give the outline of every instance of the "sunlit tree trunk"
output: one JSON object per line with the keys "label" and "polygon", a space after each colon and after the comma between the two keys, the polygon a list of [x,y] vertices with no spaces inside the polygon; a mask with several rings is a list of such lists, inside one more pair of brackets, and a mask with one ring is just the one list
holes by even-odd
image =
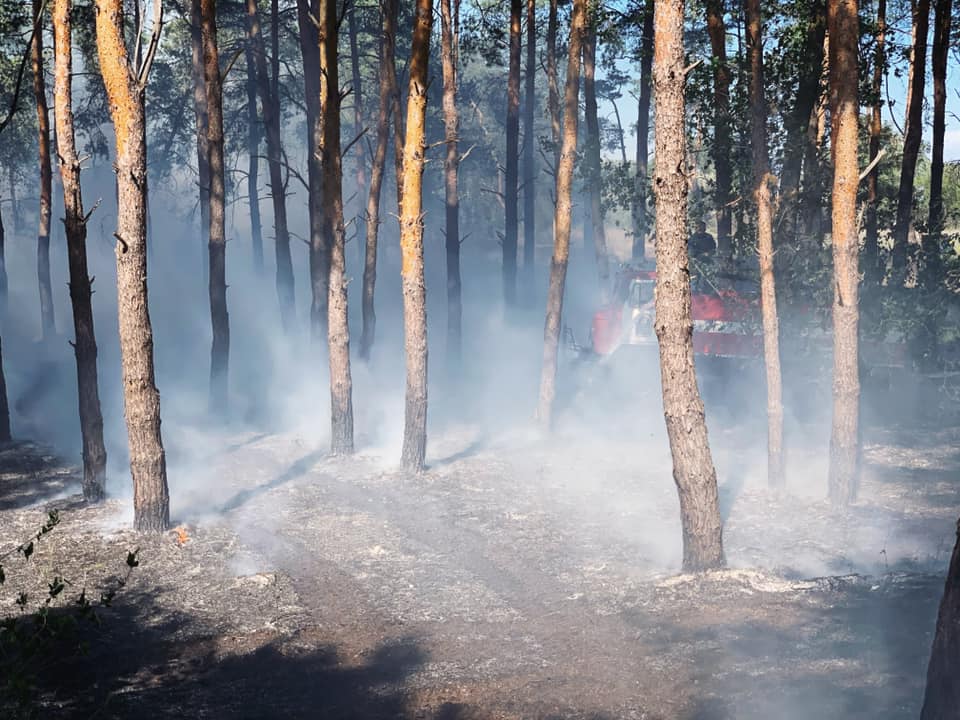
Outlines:
{"label": "sunlit tree trunk", "polygon": [[536,99],[535,80],[538,72],[536,50],[536,0],[526,0],[526,66],[523,123],[524,130],[523,171],[524,211],[523,215],[524,241],[523,285],[526,300],[532,303],[535,293],[535,277],[534,272],[536,236],[536,171],[534,150],[536,139],[534,124]]}
{"label": "sunlit tree trunk", "polygon": [[745,0],[747,44],[750,64],[751,132],[753,183],[753,194],[757,212],[757,232],[761,287],[761,301],[765,370],[767,390],[768,448],[768,484],[776,490],[784,486],[783,417],[781,367],[779,345],[779,326],[774,267],[772,191],[777,181],[770,172],[767,133],[767,108],[764,90],[763,51],[760,0]]}
{"label": "sunlit tree trunk", "polygon": [[910,69],[905,122],[903,152],[897,200],[897,212],[893,235],[893,275],[896,282],[902,283],[907,269],[908,242],[912,221],[915,173],[921,145],[923,129],[923,102],[926,70],[927,38],[929,26],[930,0],[916,0],[913,6],[913,41],[910,62]]}
{"label": "sunlit tree trunk", "polygon": [[393,107],[393,96],[396,83],[394,62],[395,42],[398,7],[397,0],[383,0],[381,7],[381,34],[379,46],[379,100],[376,133],[376,143],[372,164],[366,215],[366,236],[362,296],[362,330],[360,344],[360,357],[369,360],[375,336],[376,321],[375,304],[375,293],[382,185],[385,173],[390,129],[390,118]]}
{"label": "sunlit tree trunk", "polygon": [[322,135],[318,149],[323,173],[322,182],[323,189],[321,210],[325,245],[330,249],[328,316],[328,337],[331,401],[331,450],[333,454],[351,454],[354,448],[353,427],[352,385],[350,363],[347,284],[345,250],[344,212],[342,196],[342,173],[340,112],[341,108],[337,57],[338,39],[337,0],[320,0],[319,15],[320,104],[322,115]]}
{"label": "sunlit tree trunk", "polygon": [[844,507],[856,499],[859,473],[859,409],[860,393],[858,367],[858,291],[859,273],[858,268],[857,187],[859,183],[858,151],[858,81],[858,0],[838,0],[828,5],[828,30],[830,38],[829,76],[831,125],[831,151],[834,177],[832,195],[832,238],[834,273],[833,330],[834,351],[833,374],[833,417],[830,449],[829,494],[833,506]]}
{"label": "sunlit tree trunk", "polygon": [[644,257],[646,238],[648,227],[647,202],[649,182],[648,175],[650,102],[651,102],[651,79],[653,52],[653,23],[655,0],[647,0],[644,8],[640,56],[640,85],[638,97],[638,113],[636,143],[636,157],[634,207],[632,212],[633,228],[633,242],[632,255],[635,260]]}
{"label": "sunlit tree trunk", "polygon": [[726,28],[724,20],[724,0],[707,0],[706,5],[707,30],[710,38],[712,58],[714,65],[714,104],[715,132],[712,154],[716,175],[715,202],[717,225],[717,248],[721,257],[728,257],[732,254],[731,235],[732,228],[730,206],[732,182],[731,153],[732,145],[730,115],[730,70],[727,64],[726,45]]}
{"label": "sunlit tree trunk", "polygon": [[[346,7],[348,26],[351,68],[351,98],[353,110],[353,131],[356,138],[364,131],[364,117],[360,54],[359,45],[359,32],[356,14],[356,0],[349,1]],[[363,140],[359,140],[353,145],[356,156],[355,168],[357,207],[357,216],[361,215],[365,206],[365,198],[367,191],[367,173],[366,144]],[[361,263],[365,260],[365,252],[364,243],[357,241]]]}
{"label": "sunlit tree trunk", "polygon": [[249,34],[248,24],[248,37],[244,50],[247,69],[246,85],[248,118],[247,148],[248,154],[248,170],[247,181],[248,203],[250,213],[251,239],[254,269],[260,275],[264,270],[264,261],[258,180],[260,135],[260,120],[257,108],[257,88],[253,41]]}
{"label": "sunlit tree trunk", "polygon": [[80,181],[80,160],[76,152],[72,100],[72,45],[71,0],[54,0],[53,19],[55,50],[55,112],[57,143],[63,191],[70,280],[69,286],[73,312],[75,336],[74,348],[77,367],[78,396],[84,467],[83,494],[88,502],[98,502],[104,498],[106,484],[106,453],[103,436],[103,423],[98,389],[97,354],[92,307],[92,284],[88,274],[86,248],[86,227]]}
{"label": "sunlit tree trunk", "polygon": [[[458,136],[459,130],[459,117],[456,103],[458,50],[459,0],[455,0],[451,9],[451,0],[440,0],[441,12],[441,46],[443,81],[443,108],[445,128],[446,153],[444,167],[446,218],[447,322],[447,355],[448,367],[453,374],[459,369],[461,358],[461,333],[462,311],[460,263],[459,204],[458,176],[459,162]],[[525,227],[530,220],[525,216]]]}
{"label": "sunlit tree trunk", "polygon": [[[583,48],[585,119],[587,130],[586,160],[590,179],[589,188],[592,229],[601,298],[605,303],[609,292],[609,267],[602,201],[602,170],[600,132],[596,92],[595,73],[597,42],[596,24],[599,20],[595,17],[588,18]],[[595,16],[595,10],[591,9],[591,14]]]}
{"label": "sunlit tree trunk", "polygon": [[[131,65],[124,41],[124,24],[121,0],[96,0],[96,34],[100,69],[106,89],[116,138],[116,166],[118,193],[117,274],[120,349],[129,452],[134,491],[135,529],[142,531],[163,531],[169,527],[169,503],[165,459],[160,430],[160,398],[155,384],[152,329],[148,310],[146,232],[146,157],[145,88],[148,68]],[[159,34],[159,18],[155,18],[154,33]]]}
{"label": "sunlit tree trunk", "polygon": [[694,366],[691,305],[687,247],[687,194],[685,115],[685,81],[683,39],[684,0],[658,0],[655,9],[654,29],[653,89],[655,108],[655,167],[653,184],[656,201],[656,307],[655,330],[658,337],[664,413],[673,463],[673,476],[678,489],[683,531],[683,569],[688,572],[717,568],[724,564],[716,474],[709,445],[703,405],[698,388]]}
{"label": "sunlit tree trunk", "polygon": [[265,131],[270,179],[270,189],[274,216],[276,283],[282,324],[285,331],[289,332],[293,327],[295,311],[294,294],[294,281],[290,248],[290,238],[287,221],[286,192],[283,177],[279,98],[274,90],[270,79],[256,0],[246,0],[248,32],[253,48],[257,85]]}
{"label": "sunlit tree trunk", "polygon": [[952,0],[936,0],[934,39],[932,52],[933,96],[933,128],[928,225],[924,253],[924,275],[925,285],[932,288],[939,283],[942,269],[941,254],[941,238],[945,222],[943,202],[944,148],[946,110],[946,84],[948,53],[950,42],[952,11]]}
{"label": "sunlit tree trunk", "polygon": [[521,22],[523,11],[523,0],[510,0],[509,56],[509,66],[507,82],[506,141],[506,161],[504,194],[505,210],[505,230],[502,245],[502,264],[504,300],[508,308],[516,304],[517,272],[519,189],[519,142],[520,108],[521,40]]}
{"label": "sunlit tree trunk", "polygon": [[203,279],[208,285],[209,265],[210,195],[210,172],[209,165],[207,100],[204,76],[204,52],[203,48],[201,0],[191,0],[191,62],[192,84],[196,137],[198,172],[198,181],[201,239],[201,263],[203,271]]}
{"label": "sunlit tree trunk", "polygon": [[33,0],[33,14],[36,25],[31,53],[35,102],[37,113],[38,146],[39,150],[39,223],[37,247],[37,268],[40,303],[42,333],[45,338],[55,333],[55,326],[50,267],[50,238],[52,179],[49,114],[45,88],[43,52],[43,20],[45,6],[42,0]]}
{"label": "sunlit tree trunk", "polygon": [[952,554],[942,597],[928,666],[925,693],[920,720],[954,720],[960,707],[960,685],[956,682],[960,671],[960,523],[958,523],[957,538]]}
{"label": "sunlit tree trunk", "polygon": [[228,370],[230,335],[226,293],[225,252],[226,247],[225,224],[225,186],[222,82],[217,41],[216,0],[201,0],[201,17],[203,44],[204,74],[207,108],[207,144],[209,155],[210,189],[209,272],[209,294],[212,328],[210,387],[210,407],[213,412],[226,412],[228,399]]}
{"label": "sunlit tree trunk", "polygon": [[409,82],[403,162],[402,193],[400,212],[400,241],[402,261],[401,272],[403,296],[406,370],[405,424],[401,464],[406,471],[420,472],[424,467],[426,451],[427,409],[427,331],[423,254],[422,180],[425,151],[425,133],[430,41],[433,8],[431,0],[416,0],[415,16],[409,68]]}
{"label": "sunlit tree trunk", "polygon": [[556,391],[557,360],[572,221],[572,189],[578,130],[578,107],[582,50],[587,23],[587,0],[574,0],[569,35],[567,68],[563,104],[563,123],[559,162],[556,174],[556,203],[554,213],[554,245],[549,280],[545,320],[543,355],[537,414],[541,427],[548,430],[552,422],[553,407]]}
{"label": "sunlit tree trunk", "polygon": [[[873,161],[880,150],[880,138],[882,131],[882,85],[886,68],[886,0],[877,0],[877,34],[871,85],[871,91],[873,98],[869,131],[869,160]],[[868,175],[866,181],[865,238],[863,256],[865,277],[868,281],[875,282],[880,278],[877,206],[879,199],[878,195],[879,167],[875,166]]]}
{"label": "sunlit tree trunk", "polygon": [[323,205],[322,172],[318,150],[322,141],[322,120],[319,99],[320,88],[319,67],[319,40],[314,20],[318,17],[319,9],[318,0],[297,0],[300,45],[303,63],[306,113],[307,143],[309,237],[309,257],[311,292],[310,324],[312,338],[318,339],[327,335],[330,258],[330,252],[323,229],[322,209]]}

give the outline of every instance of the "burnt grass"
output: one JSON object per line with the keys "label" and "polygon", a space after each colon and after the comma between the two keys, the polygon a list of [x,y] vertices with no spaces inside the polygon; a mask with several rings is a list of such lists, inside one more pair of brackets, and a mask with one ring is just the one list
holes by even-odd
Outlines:
{"label": "burnt grass", "polygon": [[37,715],[61,718],[685,718],[899,718],[919,715],[929,648],[957,515],[958,430],[871,432],[867,445],[860,501],[842,515],[826,506],[823,453],[792,453],[788,495],[774,496],[762,484],[762,453],[717,434],[716,446],[729,570],[698,576],[679,575],[680,537],[676,496],[657,431],[647,443],[559,433],[555,440],[481,433],[466,427],[443,433],[431,446],[430,469],[421,476],[400,475],[387,459],[393,449],[371,448],[350,459],[335,459],[297,435],[240,434],[205,446],[227,448],[214,455],[179,453],[170,468],[176,530],[158,537],[137,536],[130,528],[129,502],[119,498],[93,508],[80,501],[77,472],[41,446],[21,443],[0,450],[0,553],[35,533],[51,507],[61,510],[61,525],[40,541],[30,562],[8,557],[0,597],[4,615],[16,613],[12,598],[23,588],[39,598],[53,573],[73,582],[55,612],[69,612],[70,593],[86,586],[91,595],[122,576],[126,552],[138,547],[141,563],[110,607],[97,610],[99,622],[82,628],[85,649],[56,648],[37,667]]}

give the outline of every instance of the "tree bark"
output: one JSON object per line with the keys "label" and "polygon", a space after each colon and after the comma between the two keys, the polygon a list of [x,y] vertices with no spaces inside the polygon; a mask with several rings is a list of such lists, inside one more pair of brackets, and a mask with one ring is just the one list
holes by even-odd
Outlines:
{"label": "tree bark", "polygon": [[829,492],[832,505],[844,508],[856,499],[859,473],[859,436],[858,311],[858,236],[856,203],[859,170],[857,157],[858,143],[858,104],[857,100],[858,56],[858,0],[838,0],[828,4],[828,30],[830,38],[829,74],[831,125],[831,151],[834,175],[832,195],[832,238],[834,273],[833,329],[834,348],[833,377],[833,417],[830,451]]}
{"label": "tree bark", "polygon": [[152,329],[148,310],[146,232],[146,128],[144,106],[146,71],[131,65],[124,41],[122,0],[96,0],[96,34],[100,68],[106,89],[116,137],[116,161],[118,196],[117,265],[118,308],[122,374],[130,460],[134,489],[135,528],[140,531],[165,531],[169,525],[169,503],[165,459],[160,430],[160,399],[155,383]]}
{"label": "tree bark", "polygon": [[534,151],[536,136],[534,124],[536,97],[535,81],[537,72],[536,41],[536,0],[526,0],[526,55],[525,100],[523,115],[524,138],[523,155],[523,172],[524,210],[523,214],[524,242],[523,263],[525,296],[532,305],[535,294],[535,276],[534,272],[536,237],[536,169]]}
{"label": "tree bark", "polygon": [[600,132],[595,82],[595,72],[597,41],[596,25],[599,20],[595,17],[588,18],[583,47],[583,55],[585,118],[587,129],[586,161],[590,179],[589,188],[592,228],[600,291],[602,302],[606,302],[609,294],[610,276],[602,201],[602,170]]}
{"label": "tree bark", "polygon": [[[460,261],[459,208],[458,173],[459,165],[458,135],[459,131],[459,117],[456,103],[458,50],[459,0],[455,0],[451,9],[451,0],[440,0],[441,12],[441,45],[443,84],[443,107],[445,130],[446,153],[444,167],[446,223],[447,317],[447,364],[452,376],[459,370],[461,361],[461,333],[462,311]],[[532,149],[532,136],[528,136],[528,144]],[[530,217],[525,215],[525,231]],[[527,0],[531,5],[534,0]]]}
{"label": "tree bark", "polygon": [[902,283],[907,269],[908,242],[912,221],[915,173],[921,145],[923,129],[922,111],[925,83],[927,44],[930,9],[930,0],[915,0],[913,16],[913,42],[910,65],[909,85],[905,120],[903,152],[897,200],[897,212],[893,235],[893,270],[895,282]]}
{"label": "tree bark", "polygon": [[9,297],[8,278],[5,261],[5,230],[2,217],[2,211],[0,211],[0,328],[5,321]]}
{"label": "tree bark", "polygon": [[394,62],[395,44],[398,9],[397,0],[383,0],[381,7],[381,34],[379,46],[379,99],[375,149],[372,164],[366,215],[366,237],[362,295],[362,330],[360,344],[360,355],[362,359],[369,360],[375,337],[376,322],[375,303],[375,294],[382,186],[385,170],[390,128],[390,120],[396,83]]}
{"label": "tree bark", "polygon": [[6,443],[11,441],[12,437],[10,425],[9,409],[2,353],[2,339],[0,339],[0,443]]}
{"label": "tree bark", "polygon": [[300,45],[303,62],[307,129],[308,207],[310,232],[309,257],[311,292],[310,324],[312,338],[317,339],[327,336],[330,259],[330,251],[323,228],[322,208],[323,204],[322,171],[318,149],[322,142],[322,120],[319,100],[320,86],[319,70],[320,66],[318,31],[312,20],[319,16],[319,0],[297,0]]}
{"label": "tree bark", "polygon": [[43,16],[45,6],[41,0],[33,0],[33,14],[35,26],[31,56],[34,91],[38,122],[38,147],[40,191],[39,222],[37,249],[37,270],[40,302],[42,335],[45,339],[56,333],[50,269],[50,236],[52,179],[49,113],[45,90],[43,54]]}
{"label": "tree bark", "polygon": [[504,301],[508,308],[516,305],[517,271],[519,188],[519,135],[520,111],[521,33],[521,22],[523,11],[523,0],[511,0],[510,5],[509,64],[507,84],[506,137],[506,162],[504,195],[505,209],[505,230],[502,244]]}
{"label": "tree bark", "polygon": [[[871,86],[873,98],[869,131],[869,161],[873,161],[880,150],[880,138],[882,131],[882,85],[886,67],[886,0],[877,0],[877,35]],[[865,239],[863,252],[865,279],[876,284],[881,276],[879,254],[877,206],[878,200],[879,167],[875,166],[868,175],[866,181]]]}
{"label": "tree bark", "polygon": [[572,221],[572,189],[578,129],[579,97],[581,58],[587,23],[587,0],[574,0],[571,19],[563,108],[563,128],[559,160],[556,173],[556,203],[554,213],[554,246],[549,279],[545,320],[543,358],[537,412],[537,417],[542,428],[548,430],[552,424],[553,406],[556,393],[557,360]]}
{"label": "tree bark", "polygon": [[656,200],[656,311],[655,328],[658,339],[664,411],[673,464],[673,476],[678,489],[683,530],[683,570],[693,572],[722,567],[724,560],[716,475],[709,445],[703,405],[695,376],[692,336],[691,296],[687,248],[687,193],[685,119],[685,83],[683,37],[684,0],[658,0],[655,7],[653,78],[656,135],[655,142],[656,163],[653,183]]}
{"label": "tree bark", "polygon": [[757,213],[758,250],[761,285],[761,302],[765,371],[767,390],[768,448],[768,483],[774,490],[781,490],[785,481],[785,467],[783,451],[783,414],[781,368],[779,345],[779,326],[774,267],[772,190],[776,187],[776,180],[770,172],[767,131],[767,107],[764,91],[763,50],[760,0],[745,0],[747,44],[750,62],[751,130],[753,192]]}
{"label": "tree bark", "polygon": [[731,78],[726,56],[726,29],[724,19],[724,0],[706,0],[706,19],[714,66],[714,102],[715,134],[712,153],[716,176],[716,187],[714,197],[717,222],[717,250],[720,257],[729,258],[732,254],[731,234],[732,228],[730,205],[732,181],[731,156],[732,142],[731,136],[729,91]]}
{"label": "tree bark", "polygon": [[341,107],[337,56],[338,44],[337,0],[320,0],[319,15],[320,105],[322,113],[322,130],[321,141],[317,150],[321,160],[323,188],[321,214],[323,225],[324,242],[330,251],[328,315],[327,320],[331,400],[331,452],[335,455],[352,454],[354,448],[353,427],[352,382],[350,364],[347,283],[345,253],[344,211],[342,196],[342,172],[340,111]]}
{"label": "tree bark", "polygon": [[204,281],[209,285],[209,241],[210,219],[210,176],[208,138],[207,134],[208,122],[208,112],[206,90],[204,76],[204,50],[203,46],[201,0],[191,0],[191,64],[194,112],[196,132],[201,240],[201,263]]}
{"label": "tree bark", "polygon": [[[351,90],[353,110],[353,131],[356,138],[364,131],[364,120],[361,69],[359,49],[359,33],[356,15],[356,0],[347,1],[347,14],[351,63],[352,85]],[[358,140],[355,144],[356,160],[355,171],[356,175],[357,217],[361,215],[364,209],[364,198],[367,188],[366,165],[366,143]],[[365,252],[364,243],[357,242],[361,262],[365,262]]]}
{"label": "tree bark", "polygon": [[945,125],[947,64],[950,40],[952,13],[952,0],[936,0],[934,39],[932,53],[932,69],[934,90],[932,151],[927,233],[924,251],[924,279],[926,287],[933,288],[941,281],[942,268],[941,253],[941,239],[945,221],[943,203],[944,148]]}
{"label": "tree bark", "polygon": [[206,93],[207,117],[207,144],[209,155],[210,187],[209,271],[209,294],[212,328],[210,387],[210,409],[216,413],[225,413],[228,403],[228,371],[230,338],[226,291],[225,258],[226,239],[225,234],[225,190],[222,79],[220,74],[216,18],[216,0],[201,0],[201,15],[203,46],[204,82]]}
{"label": "tree bark", "polygon": [[249,24],[247,42],[244,49],[247,69],[246,85],[247,97],[248,121],[247,147],[248,153],[248,173],[247,177],[248,203],[250,211],[251,239],[254,268],[258,275],[262,275],[264,268],[264,261],[258,180],[260,135],[260,120],[257,110],[257,85],[253,43],[249,33]]}
{"label": "tree bark", "polygon": [[555,176],[559,168],[561,148],[561,115],[557,58],[558,8],[558,0],[549,0],[547,36],[546,40],[547,48],[546,64],[548,91],[548,108],[551,126],[551,136],[553,144],[554,164],[552,170]]}
{"label": "tree bark", "polygon": [[402,261],[401,274],[403,295],[406,369],[405,425],[401,464],[406,471],[419,472],[424,468],[426,449],[427,397],[427,357],[428,353],[423,251],[422,179],[425,153],[425,129],[430,40],[432,17],[432,0],[417,0],[416,5],[410,63],[405,139],[403,153],[402,199],[400,210],[400,240]]}
{"label": "tree bark", "polygon": [[647,202],[649,181],[648,176],[650,102],[651,98],[651,79],[653,52],[653,24],[655,0],[647,0],[644,9],[642,30],[640,64],[640,85],[638,99],[638,112],[636,146],[636,160],[634,206],[632,214],[634,235],[633,239],[632,256],[635,260],[644,257],[648,227]]}
{"label": "tree bark", "polygon": [[960,669],[960,522],[958,522],[957,538],[951,558],[939,611],[928,670],[921,720],[954,720],[957,716],[957,710],[960,706],[960,688],[956,682]]}
{"label": "tree bark", "polygon": [[[265,129],[272,204],[274,216],[276,283],[282,326],[288,334],[293,329],[295,312],[294,283],[285,197],[286,193],[283,177],[279,98],[272,86],[270,79],[256,0],[246,0],[248,32],[253,48],[257,87]],[[279,20],[274,17],[274,29]]]}
{"label": "tree bark", "polygon": [[80,178],[80,161],[76,152],[72,100],[72,45],[71,0],[54,0],[53,17],[55,60],[55,111],[57,146],[64,198],[65,217],[64,221],[67,240],[70,279],[69,283],[74,322],[75,339],[74,346],[77,369],[78,397],[84,471],[83,494],[87,502],[98,502],[104,498],[106,485],[106,453],[103,436],[103,422],[98,388],[97,353],[92,306],[92,284],[88,273],[86,249],[86,220],[83,207]]}

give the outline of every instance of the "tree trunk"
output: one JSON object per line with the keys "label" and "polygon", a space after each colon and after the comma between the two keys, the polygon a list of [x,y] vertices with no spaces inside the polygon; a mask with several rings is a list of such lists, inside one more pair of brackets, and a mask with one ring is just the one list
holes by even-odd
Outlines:
{"label": "tree trunk", "polygon": [[655,174],[653,183],[656,200],[656,309],[655,330],[658,337],[665,420],[673,462],[673,476],[678,489],[683,530],[683,570],[693,572],[722,567],[724,560],[716,475],[709,445],[703,405],[696,381],[692,336],[691,301],[687,247],[687,205],[688,183],[686,171],[683,26],[684,0],[658,0],[655,7],[654,34],[653,87],[655,106]]}
{"label": "tree trunk", "polygon": [[591,16],[588,20],[583,47],[583,55],[585,118],[587,129],[586,161],[590,179],[589,188],[592,228],[601,299],[606,303],[610,290],[609,267],[602,201],[602,169],[600,132],[595,84],[595,67],[597,43],[596,18]]}
{"label": "tree trunk", "polygon": [[555,175],[558,171],[560,159],[561,135],[561,117],[557,55],[558,11],[558,0],[549,0],[548,23],[546,43],[547,47],[546,65],[548,89],[548,105],[551,127],[551,137],[553,144],[554,164],[552,170]]}
{"label": "tree trunk", "polygon": [[[356,0],[347,2],[347,13],[352,79],[353,131],[356,138],[364,131],[362,83],[358,37],[359,33],[356,16]],[[355,143],[356,161],[355,171],[356,175],[357,217],[361,215],[364,209],[364,198],[367,189],[366,166],[366,143],[359,140]],[[364,243],[357,242],[360,261],[365,262],[365,252]]]}
{"label": "tree trunk", "polygon": [[201,0],[191,0],[191,65],[193,85],[193,96],[197,151],[200,221],[201,233],[201,264],[203,272],[203,279],[208,285],[209,267],[210,194],[210,180],[209,153],[207,132],[208,124],[208,112],[206,91],[204,77],[204,50],[201,24],[202,23]]}
{"label": "tree trunk", "polygon": [[322,110],[322,135],[317,151],[321,160],[323,188],[321,214],[323,225],[324,242],[330,251],[328,316],[327,320],[331,400],[331,452],[336,455],[352,454],[354,448],[353,427],[352,384],[350,364],[347,285],[345,251],[344,211],[342,197],[342,173],[340,111],[341,107],[337,58],[338,42],[337,0],[320,0],[319,14],[320,106]]}
{"label": "tree trunk", "polygon": [[519,189],[519,132],[520,110],[521,34],[521,22],[523,10],[523,0],[510,0],[509,63],[507,91],[506,132],[506,162],[504,198],[505,206],[505,230],[502,244],[504,301],[508,308],[516,305],[517,269]]}
{"label": "tree trunk", "polygon": [[8,278],[5,261],[5,230],[2,217],[2,211],[0,211],[0,328],[5,321],[9,297]]}
{"label": "tree trunk", "polygon": [[35,100],[38,120],[39,174],[40,186],[39,224],[37,250],[37,266],[42,332],[44,339],[56,333],[50,268],[50,239],[52,179],[49,113],[45,90],[43,55],[43,15],[46,7],[41,0],[33,0],[33,15],[36,26],[31,54]]}
{"label": "tree trunk", "polygon": [[249,35],[249,24],[248,26],[248,38],[244,49],[247,69],[246,83],[248,118],[248,173],[247,177],[248,203],[250,210],[251,238],[254,268],[258,275],[262,275],[264,268],[264,262],[258,181],[260,133],[260,120],[257,110],[257,86],[253,42]]}
{"label": "tree trunk", "polygon": [[21,207],[17,197],[16,188],[15,170],[12,165],[8,169],[8,180],[10,188],[11,213],[13,217],[13,222],[14,236],[23,232],[23,227],[24,223],[21,211]]}
{"label": "tree trunk", "polygon": [[[447,318],[447,364],[452,376],[459,370],[461,361],[461,334],[462,312],[460,260],[459,209],[458,173],[459,163],[458,135],[459,131],[459,120],[456,102],[458,49],[459,0],[454,0],[454,6],[451,10],[451,0],[440,0],[441,12],[441,44],[443,83],[443,108],[445,128],[446,153],[444,168],[446,219]],[[530,215],[525,215],[525,231],[532,220]],[[528,136],[528,144],[532,149],[532,136]],[[527,0],[532,4],[534,0]]]}
{"label": "tree trunk", "polygon": [[763,51],[760,0],[747,0],[745,4],[748,49],[750,61],[751,136],[753,175],[753,191],[757,212],[758,249],[761,285],[761,301],[765,370],[767,390],[768,448],[768,484],[777,491],[784,486],[783,421],[781,367],[779,345],[779,323],[775,284],[772,205],[771,193],[777,182],[770,171],[766,125],[767,121],[767,107],[764,94]]}
{"label": "tree trunk", "polygon": [[[256,0],[247,0],[246,4],[248,32],[253,49],[258,91],[265,129],[272,204],[274,216],[275,242],[276,281],[282,326],[288,334],[293,328],[295,311],[294,283],[285,197],[286,193],[283,177],[279,98],[271,86]],[[275,16],[274,28],[278,21]]]}
{"label": "tree trunk", "polygon": [[96,0],[96,29],[99,64],[107,93],[116,137],[116,163],[118,192],[117,275],[119,327],[124,400],[134,492],[135,529],[142,531],[165,531],[169,525],[169,503],[165,459],[160,430],[160,399],[155,383],[152,330],[148,308],[146,236],[146,128],[144,106],[146,76],[140,79],[141,69],[131,66],[124,42],[124,26],[121,0]]}
{"label": "tree trunk", "polygon": [[12,437],[10,425],[9,409],[2,353],[2,339],[0,339],[0,443],[6,443],[11,441]]}
{"label": "tree trunk", "polygon": [[[880,138],[882,131],[882,85],[886,67],[886,51],[885,47],[886,25],[886,0],[877,0],[877,35],[871,86],[873,99],[869,129],[869,160],[872,161],[880,151]],[[878,199],[879,166],[875,166],[868,175],[865,217],[865,240],[863,252],[865,279],[872,283],[878,282],[881,275],[880,269],[877,209]]]}
{"label": "tree trunk", "polygon": [[640,69],[640,85],[638,99],[638,112],[636,146],[636,161],[634,206],[632,214],[634,234],[632,252],[633,259],[644,258],[648,227],[647,204],[648,188],[649,124],[651,93],[651,77],[653,53],[653,23],[655,0],[647,0],[644,9],[641,44]]}
{"label": "tree trunk", "polygon": [[574,0],[571,19],[563,109],[563,129],[556,175],[556,202],[554,212],[554,246],[549,279],[545,320],[543,358],[537,412],[537,417],[542,428],[547,429],[551,426],[556,388],[557,360],[572,221],[572,189],[578,129],[578,111],[581,58],[587,23],[587,0]]}
{"label": "tree trunk", "polygon": [[858,106],[857,102],[858,54],[858,0],[839,0],[828,4],[828,30],[830,37],[829,77],[831,101],[831,150],[834,175],[832,197],[832,238],[834,273],[833,334],[834,341],[833,416],[830,452],[829,486],[831,503],[837,507],[845,507],[856,499],[859,469],[859,435],[858,312],[858,235],[856,202],[859,170],[857,157],[858,143]]}
{"label": "tree trunk", "polygon": [[960,686],[956,683],[960,669],[960,522],[958,522],[957,538],[951,558],[939,611],[927,674],[927,678],[921,720],[954,720],[960,707]]}
{"label": "tree trunk", "polygon": [[228,403],[228,370],[230,335],[226,293],[225,256],[226,241],[225,232],[225,192],[222,84],[217,43],[216,0],[201,0],[201,14],[203,45],[204,83],[206,90],[207,118],[207,144],[209,155],[210,185],[209,271],[209,294],[212,328],[210,387],[210,409],[216,413],[225,413]]}
{"label": "tree trunk", "polygon": [[923,134],[923,117],[922,113],[926,70],[927,39],[929,24],[930,0],[915,0],[913,17],[913,42],[910,65],[909,84],[905,122],[903,152],[897,200],[897,212],[893,235],[893,270],[895,282],[902,283],[907,269],[908,240],[912,222],[915,172]]}
{"label": "tree trunk", "polygon": [[369,360],[375,336],[376,321],[375,306],[375,294],[381,195],[389,140],[390,120],[396,83],[394,62],[395,44],[398,9],[397,0],[384,0],[381,6],[381,34],[379,46],[379,101],[376,134],[376,144],[372,165],[366,215],[366,237],[362,295],[362,320],[363,324],[360,343],[360,355],[362,359]]}
{"label": "tree trunk", "polygon": [[730,206],[732,181],[731,154],[732,145],[729,107],[730,103],[729,92],[731,78],[726,55],[726,29],[724,21],[724,0],[707,0],[706,7],[707,30],[710,38],[714,66],[714,102],[715,134],[712,153],[716,176],[715,201],[717,224],[717,251],[722,258],[729,258],[732,254],[731,233],[732,227]]}
{"label": "tree trunk", "polygon": [[54,0],[53,17],[55,60],[55,112],[57,143],[63,191],[70,280],[69,286],[73,312],[75,336],[74,346],[77,368],[78,395],[84,466],[83,493],[87,502],[99,502],[105,496],[106,478],[106,453],[103,436],[103,423],[98,389],[97,354],[92,307],[92,284],[88,274],[86,248],[86,227],[80,181],[80,161],[76,153],[72,99],[72,77],[71,0]]}
{"label": "tree trunk", "polygon": [[319,37],[313,20],[318,17],[319,9],[318,0],[297,0],[299,36],[303,63],[307,128],[308,206],[310,234],[309,257],[311,292],[311,307],[310,318],[311,334],[314,339],[326,337],[327,331],[330,261],[330,251],[323,228],[322,209],[323,205],[322,170],[318,150],[322,142],[322,120],[319,100],[320,82]]}
{"label": "tree trunk", "polygon": [[427,330],[423,251],[422,179],[425,151],[425,133],[432,12],[432,0],[416,0],[416,5],[409,72],[406,126],[403,161],[402,196],[400,211],[400,241],[402,260],[401,274],[403,295],[406,369],[405,425],[401,464],[406,471],[420,472],[424,467],[426,448],[427,413]]}
{"label": "tree trunk", "polygon": [[941,258],[941,238],[945,221],[943,205],[944,150],[947,66],[952,14],[952,0],[936,0],[934,39],[932,54],[932,69],[934,89],[933,130],[928,225],[924,251],[924,284],[930,288],[937,286],[941,280],[942,263]]}
{"label": "tree trunk", "polygon": [[523,215],[524,237],[523,267],[524,273],[523,285],[526,298],[531,305],[535,296],[535,276],[534,272],[536,236],[536,169],[534,151],[536,136],[534,124],[536,97],[535,81],[537,72],[536,41],[536,0],[526,0],[526,55],[525,102],[523,116],[524,135],[523,158],[523,172],[524,210]]}

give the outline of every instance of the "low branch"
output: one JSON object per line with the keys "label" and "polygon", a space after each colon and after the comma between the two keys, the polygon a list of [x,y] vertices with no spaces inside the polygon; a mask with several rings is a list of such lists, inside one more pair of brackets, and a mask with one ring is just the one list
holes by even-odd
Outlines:
{"label": "low branch", "polygon": [[886,154],[886,148],[882,148],[861,173],[858,180],[858,184],[870,175],[870,174]]}

